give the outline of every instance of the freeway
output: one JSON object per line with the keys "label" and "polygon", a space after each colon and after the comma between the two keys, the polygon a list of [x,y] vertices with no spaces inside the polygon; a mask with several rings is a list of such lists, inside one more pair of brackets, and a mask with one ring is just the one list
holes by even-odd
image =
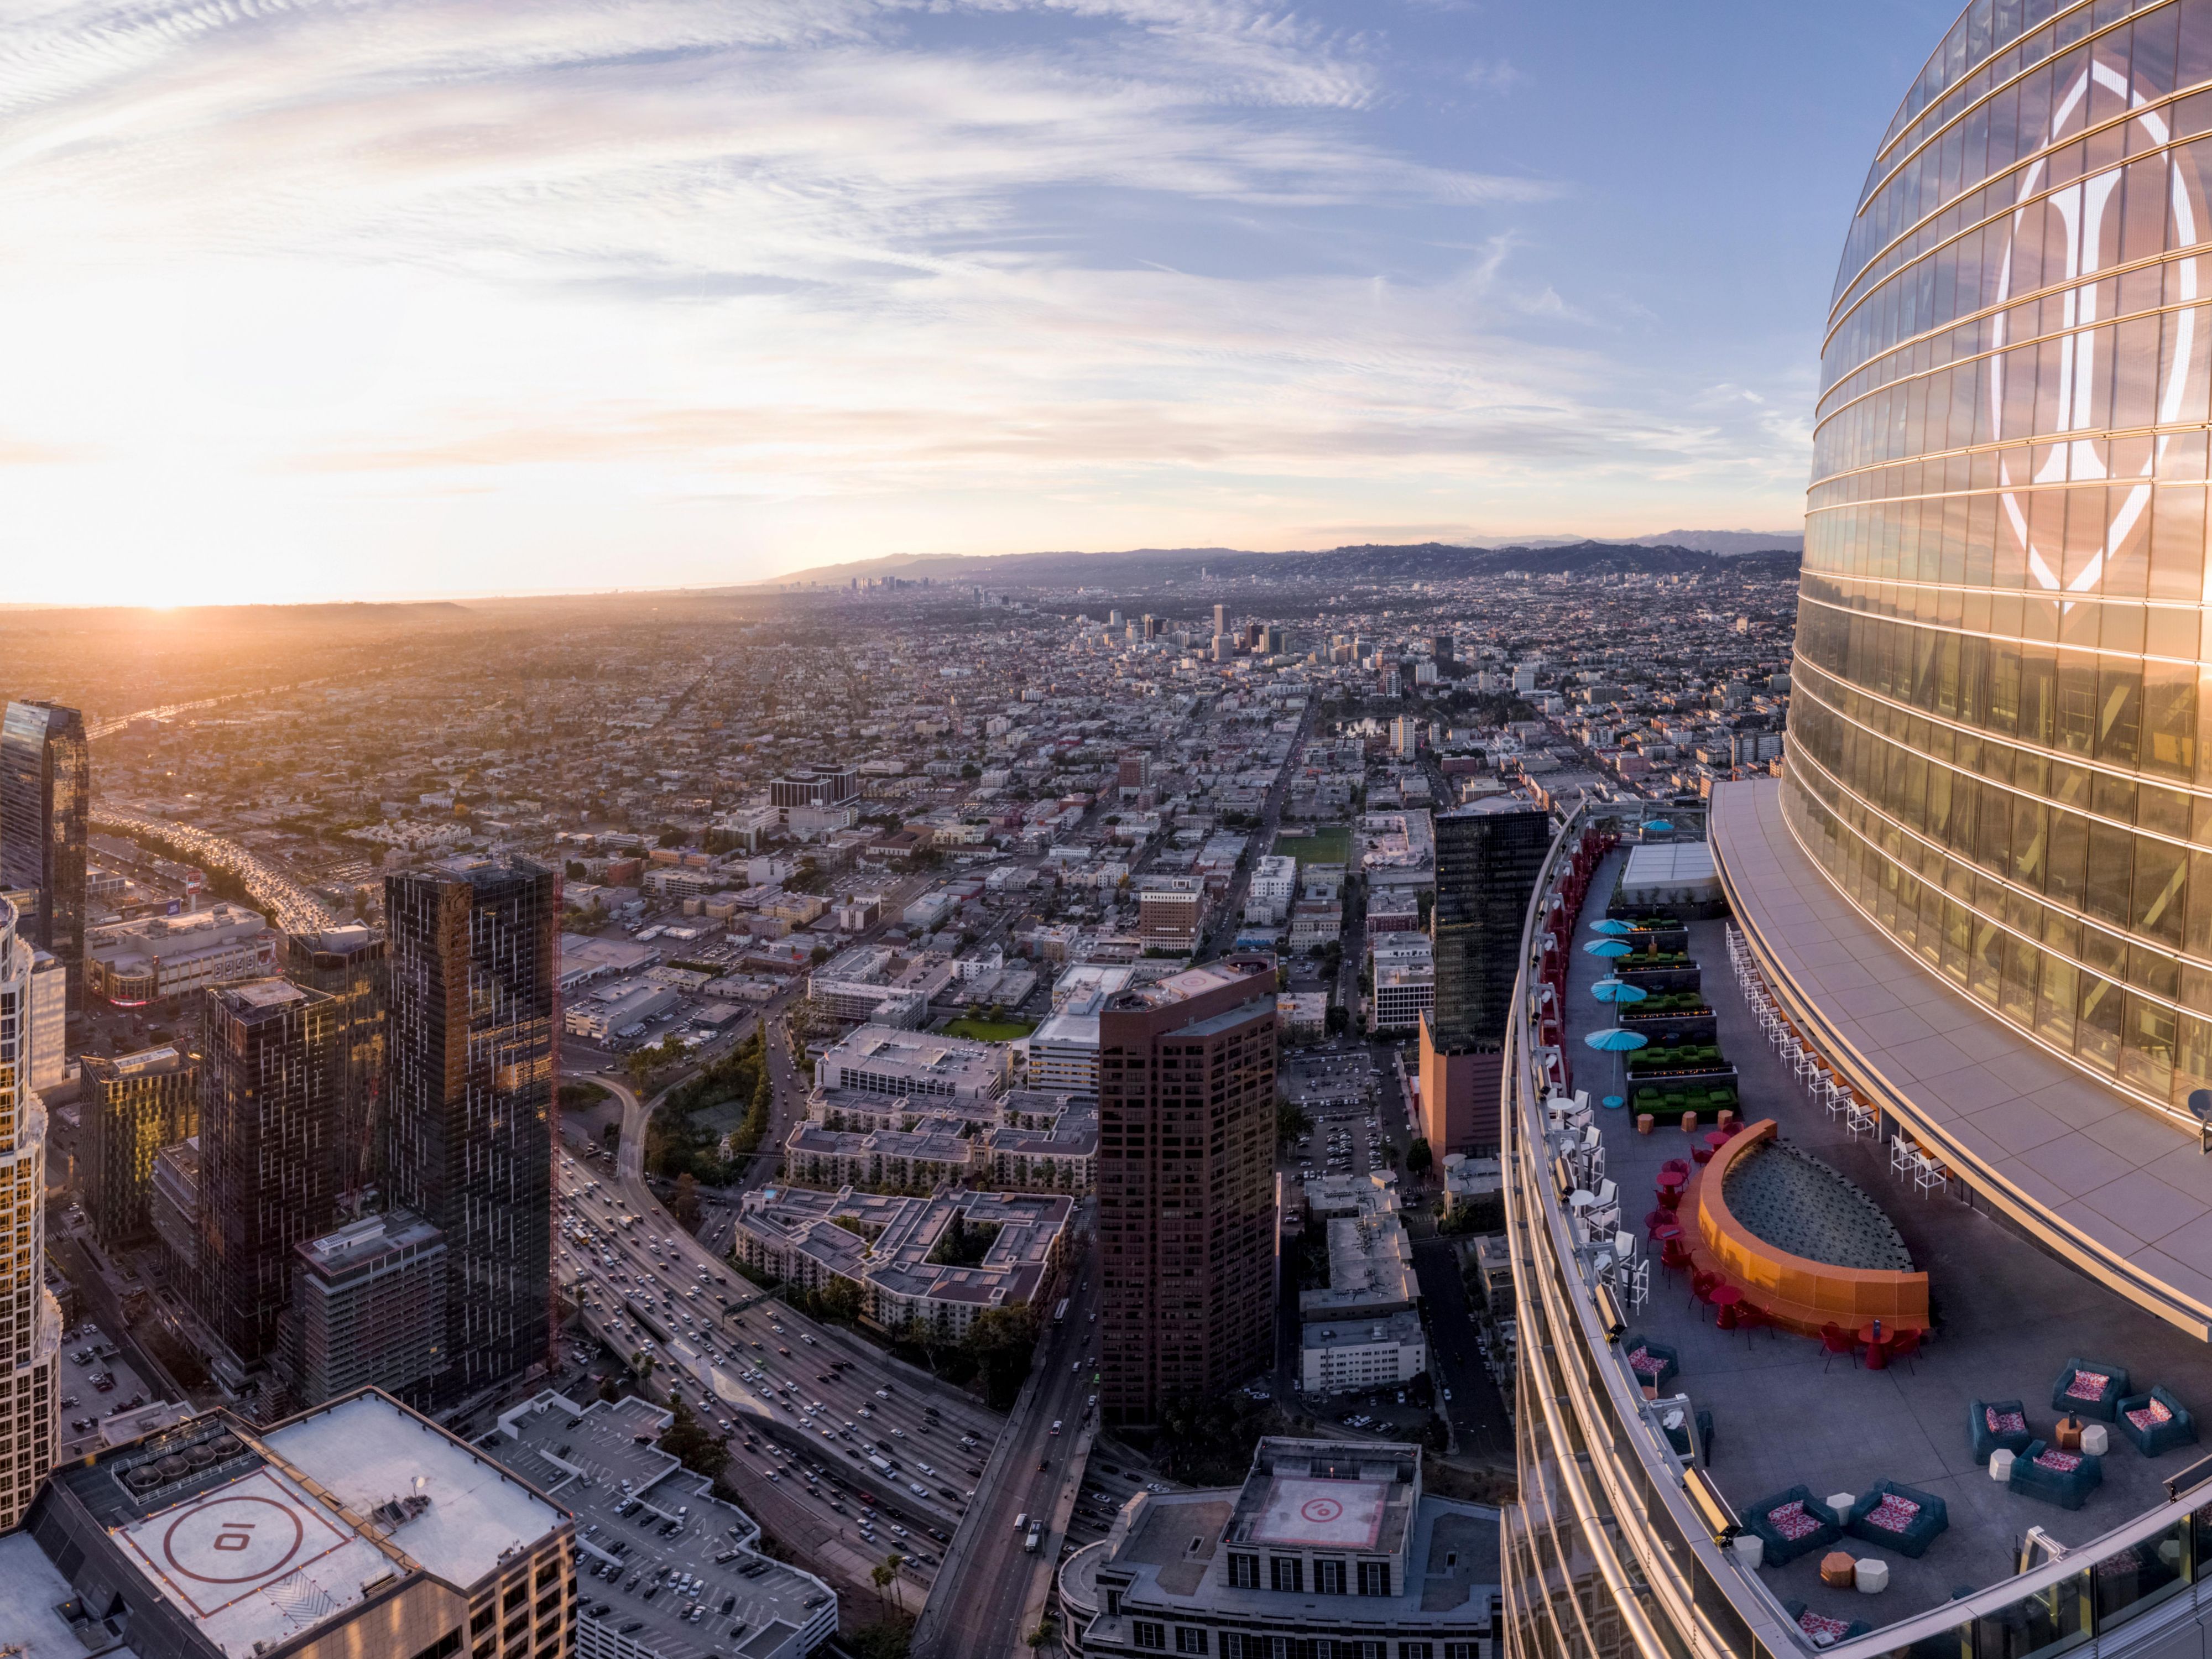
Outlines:
{"label": "freeway", "polygon": [[[1084,1471],[1075,1449],[1090,1408],[1095,1380],[1097,1289],[1087,1275],[1071,1295],[1065,1324],[1047,1330],[1036,1370],[987,1471],[980,1496],[945,1553],[945,1565],[908,1649],[914,1659],[1004,1659],[1026,1651],[1024,1609],[1038,1605],[1038,1579],[1056,1569],[1065,1540],[1054,1519],[1068,1512]],[[1041,1517],[1045,1524],[1035,1553],[1024,1549],[1028,1522]]]}
{"label": "freeway", "polygon": [[288,931],[310,931],[332,926],[335,919],[319,900],[276,867],[237,843],[188,825],[97,805],[89,812],[93,828],[132,836],[155,836],[195,857],[200,864],[236,875],[253,898],[273,911],[277,926]]}
{"label": "freeway", "polygon": [[865,1584],[866,1570],[895,1550],[908,1557],[916,1583],[927,1583],[937,1552],[965,1513],[1004,1422],[969,1395],[890,1357],[850,1331],[813,1321],[762,1293],[669,1218],[641,1177],[645,1105],[618,1079],[599,1078],[623,1102],[623,1122],[613,1172],[605,1178],[564,1151],[561,1162],[562,1279],[574,1283],[587,1320],[622,1353],[645,1352],[655,1361],[653,1382],[687,1401],[732,1448],[733,1480],[750,1494],[762,1492],[764,1523],[788,1545],[825,1555],[848,1581]]}

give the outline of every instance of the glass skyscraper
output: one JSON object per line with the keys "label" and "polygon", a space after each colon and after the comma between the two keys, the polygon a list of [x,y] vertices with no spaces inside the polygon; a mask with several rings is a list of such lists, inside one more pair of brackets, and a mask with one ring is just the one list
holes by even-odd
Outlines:
{"label": "glass skyscraper", "polygon": [[2212,1080],[2212,745],[2198,741],[2204,644],[2208,394],[2212,388],[2212,29],[2203,4],[2037,6],[1972,8],[1893,121],[1868,177],[1838,275],[1825,349],[1790,720],[1786,806],[1794,827],[1840,886],[1888,933],[2005,1019],[2139,1097],[2166,1107]]}
{"label": "glass skyscraper", "polygon": [[[2212,1463],[2166,1400],[2212,1408],[2212,1176],[2189,1097],[2212,1084],[2212,746],[2207,501],[2212,344],[2212,0],[1975,0],[1930,56],[1883,137],[1852,215],[1825,339],[1784,776],[1716,783],[1706,823],[1727,913],[1645,916],[1613,896],[1642,805],[1600,803],[1574,815],[1548,851],[1524,921],[1502,1089],[1518,1492],[1503,1532],[1505,1650],[1510,1655],[1963,1659],[2197,1652],[2212,1622]],[[1643,1025],[1666,1055],[1626,1070],[1641,1121],[1605,1109],[1588,1048],[1619,1015],[1592,996],[1608,971],[1644,993]],[[1877,1376],[1905,1339],[1929,1358],[1900,1386]],[[1788,1169],[1792,1201],[1761,1209],[1759,1182]],[[1851,1241],[1895,1234],[1878,1261]],[[1857,1310],[1892,1297],[1887,1327]]]}
{"label": "glass skyscraper", "polygon": [[550,1331],[554,1091],[556,1069],[559,877],[521,857],[466,856],[386,878],[388,1089],[380,1120],[386,1195],[441,1231],[447,1243],[445,1370],[432,1389],[442,1404],[509,1380],[548,1357]]}
{"label": "glass skyscraper", "polygon": [[73,1024],[82,1013],[84,994],[84,934],[87,915],[87,843],[90,795],[88,744],[82,716],[76,710],[39,701],[9,702],[0,720],[0,890],[36,890],[40,905],[32,939],[64,963],[67,1018]]}

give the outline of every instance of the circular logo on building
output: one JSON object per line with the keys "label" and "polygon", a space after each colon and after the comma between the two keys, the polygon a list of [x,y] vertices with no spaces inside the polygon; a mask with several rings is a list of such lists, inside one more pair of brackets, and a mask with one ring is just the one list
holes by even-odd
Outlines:
{"label": "circular logo on building", "polygon": [[1344,1512],[1342,1504],[1334,1498],[1323,1497],[1308,1499],[1303,1505],[1300,1513],[1306,1521],[1318,1524],[1334,1523],[1342,1518]]}
{"label": "circular logo on building", "polygon": [[235,1584],[262,1578],[280,1571],[298,1555],[305,1534],[299,1517],[283,1504],[264,1498],[235,1494],[195,1506],[174,1520],[162,1536],[162,1553],[169,1567],[189,1578],[210,1584]]}

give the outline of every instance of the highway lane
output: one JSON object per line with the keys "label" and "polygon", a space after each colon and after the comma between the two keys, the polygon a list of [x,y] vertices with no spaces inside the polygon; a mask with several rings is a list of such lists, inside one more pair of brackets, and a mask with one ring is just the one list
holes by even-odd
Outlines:
{"label": "highway lane", "polygon": [[[1073,1455],[1090,1398],[1095,1394],[1097,1286],[1088,1273],[1070,1295],[1066,1323],[1047,1329],[1030,1399],[1015,1416],[966,1525],[957,1533],[910,1650],[912,1659],[1007,1659],[1027,1651],[1023,1616],[1038,1575],[1056,1570],[1065,1537],[1052,1522],[1062,1498],[1080,1483],[1083,1472]],[[1046,1528],[1034,1553],[1024,1550],[1027,1521],[1042,1516]],[[1016,1516],[1025,1518],[1023,1530],[1014,1528]]]}
{"label": "highway lane", "polygon": [[[794,1546],[860,1553],[840,1563],[866,1584],[865,1570],[896,1548],[928,1557],[909,1571],[922,1583],[969,1501],[1004,1421],[967,1395],[891,1358],[854,1334],[814,1322],[763,1292],[673,1223],[641,1178],[644,1105],[620,1079],[600,1076],[623,1106],[623,1130],[612,1172],[564,1152],[561,1165],[562,1266],[591,1318],[624,1355],[648,1351],[658,1362],[654,1381],[684,1398],[730,1443],[737,1465],[732,1480],[771,1489]],[[888,1473],[866,1462],[871,1452],[897,1466]],[[823,1471],[817,1481],[805,1479],[809,1466]]]}

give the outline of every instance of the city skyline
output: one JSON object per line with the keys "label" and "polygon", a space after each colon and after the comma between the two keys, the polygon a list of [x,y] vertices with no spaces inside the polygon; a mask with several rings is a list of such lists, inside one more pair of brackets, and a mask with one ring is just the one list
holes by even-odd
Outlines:
{"label": "city skyline", "polygon": [[[0,396],[0,509],[45,556],[0,575],[0,602],[75,602],[121,587],[154,604],[717,585],[884,553],[1161,545],[1303,546],[1796,522],[1833,229],[1825,208],[1889,112],[1903,40],[1932,33],[1941,7],[1889,0],[1874,27],[1784,13],[1752,43],[1714,6],[1668,15],[1609,4],[1590,29],[1519,10],[1126,0],[1079,6],[537,7],[526,22],[454,3],[230,9],[79,2],[49,9],[0,82],[0,248],[9,386]],[[1817,108],[1781,95],[1772,66],[1814,57],[1828,77]],[[1668,65],[1736,91],[1693,108],[1667,94]]]}

